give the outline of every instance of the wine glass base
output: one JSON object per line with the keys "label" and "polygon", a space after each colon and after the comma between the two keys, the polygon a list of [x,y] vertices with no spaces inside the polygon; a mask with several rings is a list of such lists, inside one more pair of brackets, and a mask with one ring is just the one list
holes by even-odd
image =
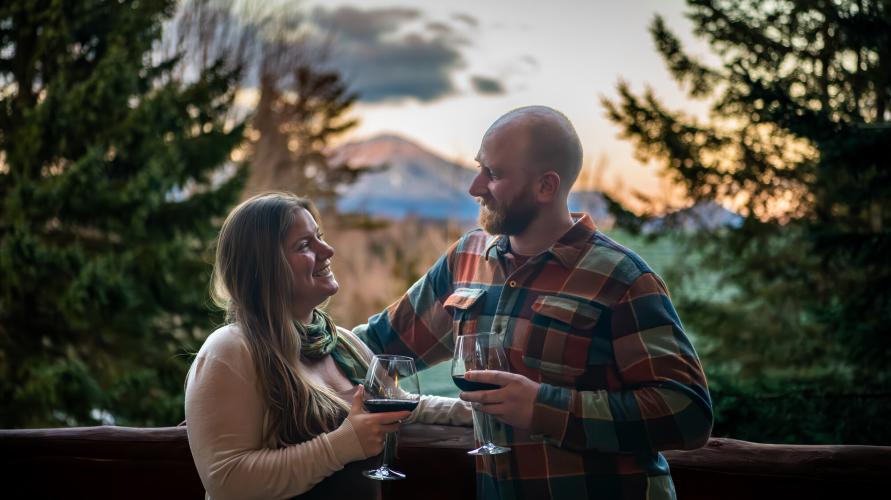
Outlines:
{"label": "wine glass base", "polygon": [[369,479],[385,481],[394,480],[400,480],[406,478],[405,474],[382,466],[381,468],[372,470],[364,471],[363,475]]}
{"label": "wine glass base", "polygon": [[504,447],[499,446],[492,443],[488,443],[466,453],[472,455],[494,455],[506,453],[510,451],[510,448]]}

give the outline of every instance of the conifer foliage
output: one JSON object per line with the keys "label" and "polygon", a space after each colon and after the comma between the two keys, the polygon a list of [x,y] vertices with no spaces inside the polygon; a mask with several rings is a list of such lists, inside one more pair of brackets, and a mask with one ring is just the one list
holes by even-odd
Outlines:
{"label": "conifer foliage", "polygon": [[212,242],[221,218],[237,199],[245,177],[241,168],[227,178],[216,175],[242,140],[243,125],[227,120],[238,70],[221,64],[209,66],[185,83],[174,76],[179,58],[165,58],[158,46],[163,21],[174,13],[174,0],[56,2],[48,0],[9,0],[0,5],[0,426],[45,426],[95,423],[112,416],[117,424],[174,425],[182,418],[182,387],[190,356],[212,325],[207,298]]}
{"label": "conifer foliage", "polygon": [[[626,83],[620,83],[617,101],[604,100],[608,114],[645,160],[655,160],[696,199],[740,203],[747,219],[740,228],[697,240],[698,249],[707,251],[701,268],[722,274],[727,293],[707,300],[677,301],[687,324],[703,338],[707,365],[735,382],[772,379],[766,401],[792,401],[783,397],[784,387],[800,395],[802,386],[819,397],[861,398],[867,406],[836,417],[867,422],[870,414],[888,412],[891,381],[891,286],[891,2],[884,0],[786,0],[767,2],[748,0],[688,0],[688,15],[697,36],[707,41],[719,62],[709,65],[689,55],[661,18],[655,18],[650,30],[669,70],[694,99],[706,99],[712,106],[708,122],[665,108],[651,91],[636,95]],[[844,435],[835,432],[841,427],[825,420],[809,436],[819,441],[870,441],[864,426],[851,425]],[[784,416],[801,429],[807,414]],[[764,421],[761,429],[769,432],[774,423]],[[770,439],[801,439],[800,435]]]}

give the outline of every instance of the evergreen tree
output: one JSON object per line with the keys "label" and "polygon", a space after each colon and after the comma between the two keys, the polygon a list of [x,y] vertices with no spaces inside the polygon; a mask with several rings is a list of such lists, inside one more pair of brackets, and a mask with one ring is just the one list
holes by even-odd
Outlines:
{"label": "evergreen tree", "polygon": [[[888,388],[891,383],[891,341],[887,334],[891,320],[891,170],[888,153],[891,131],[891,3],[886,0],[787,0],[770,3],[751,0],[688,0],[695,34],[709,42],[721,63],[713,68],[689,56],[658,16],[650,31],[673,76],[686,87],[691,97],[711,102],[711,116],[707,123],[665,108],[649,89],[641,97],[620,82],[618,101],[603,100],[609,116],[635,144],[640,158],[656,160],[694,199],[742,202],[746,220],[740,229],[707,235],[695,242],[705,253],[700,265],[723,276],[728,293],[719,300],[678,300],[683,319],[702,340],[706,361],[720,394],[721,384],[758,379],[772,393],[807,391],[820,397],[844,391],[846,398],[864,396],[871,409],[861,408],[837,419],[866,417],[889,410]],[[881,438],[853,425],[843,432],[824,419],[818,429],[772,439],[846,440],[850,441],[891,440],[887,432]],[[762,432],[774,424],[761,422]],[[738,422],[754,418],[749,413]]]}
{"label": "evergreen tree", "polygon": [[254,138],[250,143],[251,172],[244,195],[249,196],[268,189],[285,189],[311,198],[323,209],[332,209],[338,187],[355,181],[361,171],[333,158],[329,149],[331,140],[355,127],[358,121],[347,116],[358,96],[348,91],[348,87],[337,72],[321,68],[324,60],[310,61],[301,46],[278,42],[264,44],[262,64],[259,69],[259,103],[249,127]]}
{"label": "evergreen tree", "polygon": [[259,98],[246,127],[248,140],[243,152],[251,166],[242,197],[246,198],[267,190],[285,190],[309,197],[325,212],[334,206],[338,188],[355,181],[362,170],[333,158],[330,146],[333,140],[356,126],[358,121],[349,114],[359,95],[350,91],[340,74],[326,65],[333,39],[304,31],[305,13],[286,5],[247,4],[230,0],[190,0],[184,2],[177,18],[177,47],[202,67],[207,60],[224,59],[237,66],[245,68],[239,85],[255,91]]}
{"label": "evergreen tree", "polygon": [[228,178],[217,173],[242,138],[242,125],[226,120],[237,70],[220,65],[210,66],[186,84],[173,77],[179,58],[163,58],[158,44],[162,22],[173,14],[174,0],[56,2],[47,0],[10,0],[0,5],[0,277],[0,426],[88,425],[110,414],[118,424],[175,425],[182,417],[182,388],[190,356],[213,325],[207,301],[211,248],[221,218],[237,199],[245,178],[241,168]]}

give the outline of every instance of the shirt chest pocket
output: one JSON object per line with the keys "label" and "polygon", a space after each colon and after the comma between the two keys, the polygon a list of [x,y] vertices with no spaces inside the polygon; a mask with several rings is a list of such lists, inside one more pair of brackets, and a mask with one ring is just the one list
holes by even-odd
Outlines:
{"label": "shirt chest pocket", "polygon": [[553,296],[540,296],[532,305],[533,314],[530,320],[530,327],[523,353],[523,361],[527,367],[539,370],[543,376],[543,381],[571,383],[586,370],[589,352],[593,337],[593,332],[601,314],[601,310],[585,302],[568,298]]}
{"label": "shirt chest pocket", "polygon": [[477,333],[477,323],[481,312],[486,290],[482,289],[458,288],[444,301],[444,308],[452,315],[453,321],[453,335],[462,335],[466,333]]}

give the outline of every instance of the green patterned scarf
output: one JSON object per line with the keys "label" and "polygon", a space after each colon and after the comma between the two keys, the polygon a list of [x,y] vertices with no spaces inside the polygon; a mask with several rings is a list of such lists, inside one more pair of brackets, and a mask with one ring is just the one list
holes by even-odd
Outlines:
{"label": "green patterned scarf", "polygon": [[363,383],[368,367],[358,348],[346,336],[340,335],[333,321],[327,313],[318,309],[314,309],[311,324],[305,325],[298,321],[293,321],[301,339],[301,354],[310,359],[320,359],[330,354],[339,367],[351,382],[357,385]]}

